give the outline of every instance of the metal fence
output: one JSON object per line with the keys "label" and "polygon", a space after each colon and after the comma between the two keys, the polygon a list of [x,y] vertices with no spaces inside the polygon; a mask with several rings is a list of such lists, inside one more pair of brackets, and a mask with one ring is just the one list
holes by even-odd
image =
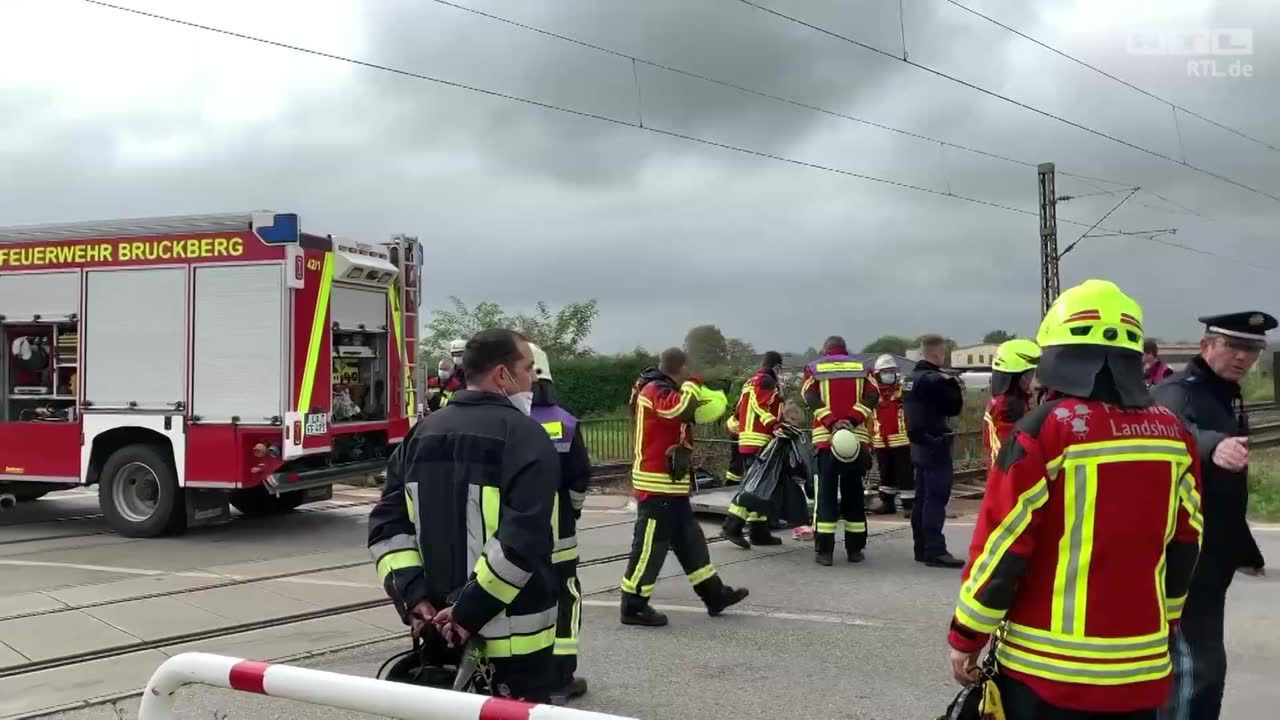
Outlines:
{"label": "metal fence", "polygon": [[[635,430],[633,420],[628,417],[615,417],[580,420],[579,427],[593,463],[627,462],[633,459]],[[723,423],[716,423],[695,426],[695,445],[710,446],[702,448],[712,459],[711,464],[716,464],[713,459],[723,457],[727,460],[728,453],[724,446],[731,442]],[[961,431],[957,434],[954,449],[954,457],[959,464],[973,464],[980,460],[983,452],[980,431]]]}

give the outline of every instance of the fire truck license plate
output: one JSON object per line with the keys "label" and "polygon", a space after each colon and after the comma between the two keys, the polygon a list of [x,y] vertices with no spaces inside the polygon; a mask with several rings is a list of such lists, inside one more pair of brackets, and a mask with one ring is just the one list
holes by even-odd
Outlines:
{"label": "fire truck license plate", "polygon": [[328,417],[327,413],[320,413],[316,414],[307,414],[305,422],[305,434],[309,436],[326,434]]}

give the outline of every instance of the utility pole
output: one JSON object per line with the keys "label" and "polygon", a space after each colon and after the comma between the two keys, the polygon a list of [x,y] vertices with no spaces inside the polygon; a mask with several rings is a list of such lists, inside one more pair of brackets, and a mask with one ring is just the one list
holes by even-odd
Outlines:
{"label": "utility pole", "polygon": [[1056,216],[1055,167],[1053,163],[1042,163],[1037,168],[1038,176],[1040,228],[1041,290],[1041,317],[1045,315],[1060,291],[1059,263]]}

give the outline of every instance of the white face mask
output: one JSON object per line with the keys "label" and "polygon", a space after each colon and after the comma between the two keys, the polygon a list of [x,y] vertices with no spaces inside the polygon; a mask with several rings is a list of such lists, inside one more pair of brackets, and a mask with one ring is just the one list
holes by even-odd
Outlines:
{"label": "white face mask", "polygon": [[887,385],[891,385],[897,382],[897,375],[894,373],[883,373],[879,375],[881,383]]}
{"label": "white face mask", "polygon": [[533,395],[532,390],[520,392],[509,393],[504,389],[504,393],[512,404],[514,406],[527,416],[531,414],[533,399]]}
{"label": "white face mask", "polygon": [[527,416],[531,414],[533,399],[533,395],[532,391],[527,391],[508,396],[509,401],[522,412]]}
{"label": "white face mask", "polygon": [[448,379],[452,375],[452,371],[444,369],[438,369],[438,377],[443,380],[444,379]]}

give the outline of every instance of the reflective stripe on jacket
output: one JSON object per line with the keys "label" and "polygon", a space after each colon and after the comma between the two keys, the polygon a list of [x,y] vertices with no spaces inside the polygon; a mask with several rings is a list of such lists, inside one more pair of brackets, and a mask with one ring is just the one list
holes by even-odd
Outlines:
{"label": "reflective stripe on jacket", "polygon": [[553,647],[556,617],[556,584],[550,561],[553,550],[553,518],[559,481],[557,457],[544,429],[497,394],[460,389],[449,406],[417,423],[389,460],[382,496],[370,514],[368,544],[382,583],[407,625],[411,608],[426,600],[440,610],[452,601],[454,620],[483,640],[482,651],[492,659],[528,654]]}
{"label": "reflective stripe on jacket", "polygon": [[1011,393],[998,395],[989,399],[984,412],[983,445],[990,465],[994,466],[1002,445],[1012,434],[1016,423],[1026,414],[1031,398],[1023,395],[1015,388]]}
{"label": "reflective stripe on jacket", "polygon": [[690,495],[692,446],[691,427],[698,402],[698,384],[692,380],[686,381],[678,388],[672,379],[655,370],[646,371],[633,390],[633,399],[635,431],[632,476],[633,486],[637,492],[681,496]]}
{"label": "reflective stripe on jacket", "polygon": [[761,369],[744,383],[735,414],[739,430],[738,440],[740,452],[751,455],[755,454],[764,448],[772,438],[772,433],[781,425],[780,414],[783,400],[776,377],[771,369]]}
{"label": "reflective stripe on jacket", "polygon": [[1068,398],[1049,402],[1026,416],[1003,446],[989,476],[949,636],[951,646],[966,653],[980,650],[999,626],[1006,630],[996,655],[1003,671],[1025,683],[1052,706],[1088,712],[1125,712],[1162,706],[1170,688],[1169,627],[1180,619],[1202,532],[1200,468],[1195,443],[1172,412],[1160,406],[1128,411],[1097,401]]}
{"label": "reflective stripe on jacket", "polygon": [[833,425],[842,420],[847,420],[854,426],[853,430],[863,444],[871,444],[868,422],[878,402],[878,392],[873,381],[867,377],[867,369],[862,361],[841,353],[832,353],[812,362],[805,367],[802,392],[806,402],[813,411],[812,443],[815,448],[829,448]]}
{"label": "reflective stripe on jacket", "polygon": [[907,446],[909,442],[901,385],[897,383],[885,386],[875,383],[879,397],[875,410],[871,431],[873,448],[889,448]]}

